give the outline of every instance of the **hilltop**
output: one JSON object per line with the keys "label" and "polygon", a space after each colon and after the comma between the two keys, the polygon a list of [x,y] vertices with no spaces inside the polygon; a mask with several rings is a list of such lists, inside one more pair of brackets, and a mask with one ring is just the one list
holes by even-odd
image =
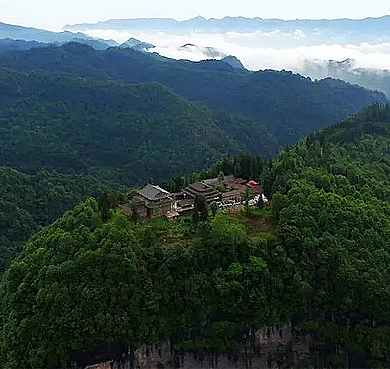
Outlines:
{"label": "hilltop", "polygon": [[[203,221],[189,219],[171,223],[160,220],[142,223],[135,222],[114,206],[108,220],[104,220],[98,201],[89,199],[31,238],[21,257],[13,262],[3,278],[1,319],[4,323],[0,343],[1,360],[11,368],[26,367],[42,368],[65,366],[83,353],[91,353],[109,343],[123,343],[133,354],[136,348],[171,341],[172,360],[189,360],[192,354],[215,359],[224,354],[234,360],[233,354],[252,360],[262,359],[275,364],[282,362],[290,365],[372,367],[388,367],[390,308],[388,262],[390,258],[390,107],[378,104],[325,130],[315,133],[278,154],[272,162],[262,168],[261,177],[265,192],[271,199],[271,207],[230,214],[219,212]],[[276,352],[261,351],[265,340],[259,339],[258,332],[265,335],[282,325],[277,334],[291,333]],[[294,355],[291,348],[300,337],[310,338],[310,345],[304,356]]]}

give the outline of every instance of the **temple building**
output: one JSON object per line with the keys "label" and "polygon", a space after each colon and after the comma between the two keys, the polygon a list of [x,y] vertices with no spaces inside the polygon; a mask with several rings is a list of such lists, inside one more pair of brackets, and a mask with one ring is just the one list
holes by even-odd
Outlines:
{"label": "temple building", "polygon": [[220,201],[221,199],[221,193],[218,191],[213,187],[204,182],[198,182],[191,184],[182,191],[189,197],[194,199],[196,195],[199,195],[204,196],[207,202],[210,203],[214,201]]}
{"label": "temple building", "polygon": [[147,184],[145,187],[138,191],[134,198],[134,204],[139,214],[142,218],[148,218],[161,217],[165,216],[172,210],[174,202],[175,201],[171,193],[158,186],[150,184]]}
{"label": "temple building", "polygon": [[250,188],[252,194],[256,195],[260,193],[260,184],[257,182],[253,180],[251,180],[247,183],[247,187]]}

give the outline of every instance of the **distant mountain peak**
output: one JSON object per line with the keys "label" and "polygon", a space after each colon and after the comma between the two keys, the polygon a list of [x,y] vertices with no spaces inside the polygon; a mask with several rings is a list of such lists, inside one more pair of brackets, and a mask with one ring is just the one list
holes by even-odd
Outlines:
{"label": "distant mountain peak", "polygon": [[178,48],[183,49],[189,47],[196,47],[198,46],[192,43],[187,43],[182,45]]}
{"label": "distant mountain peak", "polygon": [[226,63],[232,66],[233,68],[238,69],[245,69],[245,68],[241,61],[236,57],[232,55],[229,55],[221,59],[221,61]]}
{"label": "distant mountain peak", "polygon": [[207,19],[202,16],[198,15],[198,16],[191,18],[188,20],[186,21],[207,21]]}
{"label": "distant mountain peak", "polygon": [[219,59],[226,56],[227,55],[223,53],[216,49],[212,47],[207,47],[199,46],[195,44],[191,43],[187,43],[182,45],[177,49],[181,50],[190,51],[196,50],[198,52],[203,53],[206,58]]}
{"label": "distant mountain peak", "polygon": [[155,45],[145,42],[143,42],[133,37],[132,37],[118,47],[123,48],[129,48],[144,52],[149,50],[150,49],[155,47]]}

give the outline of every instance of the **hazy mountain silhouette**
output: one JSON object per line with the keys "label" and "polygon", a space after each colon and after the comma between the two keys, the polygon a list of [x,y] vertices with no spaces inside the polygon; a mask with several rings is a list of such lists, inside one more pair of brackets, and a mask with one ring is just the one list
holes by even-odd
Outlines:
{"label": "hazy mountain silhouette", "polygon": [[212,18],[208,19],[199,16],[188,20],[180,21],[170,18],[147,18],[125,19],[113,19],[96,23],[84,23],[64,26],[65,30],[111,29],[120,30],[147,31],[182,32],[193,30],[208,32],[221,32],[234,31],[243,33],[256,31],[267,32],[279,31],[293,34],[297,29],[303,31],[312,42],[318,42],[318,40],[327,40],[327,42],[336,42],[340,43],[349,42],[359,42],[363,41],[368,42],[381,38],[381,42],[386,42],[390,40],[390,35],[388,31],[390,27],[390,16],[385,16],[377,18],[353,19],[307,19],[289,20],[236,17],[225,17],[221,19]]}
{"label": "hazy mountain silhouette", "polygon": [[383,70],[372,68],[363,68],[355,66],[355,60],[351,59],[346,59],[342,61],[329,60],[327,61],[306,60],[302,69],[301,70],[302,73],[318,79],[328,77],[336,78],[344,80],[348,82],[358,84],[366,88],[373,90],[378,90],[385,93],[390,98],[390,70]]}
{"label": "hazy mountain silhouette", "polygon": [[32,41],[43,43],[58,43],[60,44],[75,41],[87,44],[97,49],[106,49],[107,47],[119,45],[115,41],[98,39],[88,36],[80,32],[75,33],[70,31],[54,32],[41,29],[7,24],[0,22],[0,39],[5,38],[17,40]]}

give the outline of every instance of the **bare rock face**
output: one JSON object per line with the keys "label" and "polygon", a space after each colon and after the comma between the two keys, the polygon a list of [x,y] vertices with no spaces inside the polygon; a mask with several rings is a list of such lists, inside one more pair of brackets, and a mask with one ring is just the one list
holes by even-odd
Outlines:
{"label": "bare rock face", "polygon": [[238,349],[230,353],[223,353],[185,352],[175,351],[168,342],[158,346],[144,346],[135,351],[133,368],[144,369],[212,369],[229,369],[233,368],[240,369],[287,368],[290,368],[299,362],[307,362],[311,359],[313,355],[310,349],[312,342],[310,335],[294,337],[292,331],[290,323],[279,326],[273,326],[265,327],[253,333],[249,333],[244,341]]}
{"label": "bare rock face", "polygon": [[290,324],[275,326],[267,326],[257,331],[248,330],[243,336],[242,342],[229,352],[217,353],[204,352],[200,350],[186,351],[177,351],[169,341],[158,345],[143,345],[133,352],[128,347],[126,351],[122,350],[120,356],[115,358],[112,354],[101,362],[80,366],[74,365],[74,368],[97,369],[229,369],[233,368],[238,369],[286,369],[301,365],[310,367],[316,361],[316,354],[313,349],[313,338],[309,335],[294,335]]}

